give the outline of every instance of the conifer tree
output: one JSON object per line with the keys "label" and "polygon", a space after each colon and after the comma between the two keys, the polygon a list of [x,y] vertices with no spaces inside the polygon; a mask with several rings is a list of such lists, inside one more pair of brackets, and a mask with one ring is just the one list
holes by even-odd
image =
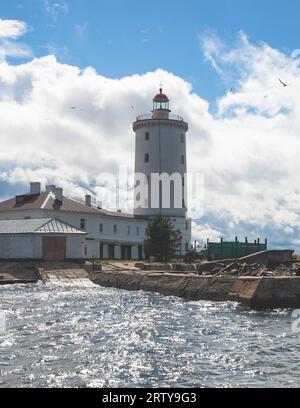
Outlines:
{"label": "conifer tree", "polygon": [[174,225],[169,217],[165,217],[160,215],[156,215],[153,219],[150,220],[146,229],[144,244],[145,253],[147,258],[152,257],[157,261],[162,262],[167,262],[175,256],[178,250],[180,245],[181,235],[179,230],[176,230]]}

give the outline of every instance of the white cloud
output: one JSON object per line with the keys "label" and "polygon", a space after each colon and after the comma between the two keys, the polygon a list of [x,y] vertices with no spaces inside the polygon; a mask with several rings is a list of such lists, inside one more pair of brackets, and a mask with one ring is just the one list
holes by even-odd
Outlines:
{"label": "white cloud", "polygon": [[47,13],[55,20],[61,12],[62,13],[67,14],[69,11],[69,5],[67,2],[61,1],[44,0],[44,8]]}
{"label": "white cloud", "polygon": [[30,57],[32,54],[30,48],[25,44],[15,41],[29,31],[29,28],[25,22],[16,20],[6,20],[0,19],[0,60],[4,61],[6,57]]}
{"label": "white cloud", "polygon": [[87,31],[88,25],[87,23],[82,23],[84,24],[79,24],[75,25],[75,32],[77,36],[77,37],[82,38],[85,36]]}
{"label": "white cloud", "polygon": [[206,242],[208,238],[211,241],[219,241],[222,236],[222,232],[214,229],[208,224],[203,224],[193,221],[192,223],[193,239],[202,242]]}
{"label": "white cloud", "polygon": [[26,23],[22,21],[16,20],[6,20],[0,19],[0,38],[8,38],[15,39],[23,35],[28,31],[28,27]]}
{"label": "white cloud", "polygon": [[[227,72],[235,72],[234,94],[228,93],[219,99],[217,115],[210,114],[208,102],[193,92],[191,85],[181,78],[163,70],[111,80],[98,74],[91,67],[82,71],[77,67],[59,63],[54,56],[35,59],[25,64],[11,66],[6,62],[0,63],[0,107],[2,114],[0,125],[1,146],[6,146],[0,150],[0,182],[24,189],[29,181],[34,180],[62,185],[69,195],[84,194],[86,190],[98,192],[100,200],[104,190],[99,183],[99,173],[112,171],[116,172],[119,165],[127,165],[133,172],[134,146],[134,136],[131,125],[136,115],[150,111],[152,98],[161,81],[171,101],[171,110],[183,116],[191,124],[188,136],[188,157],[189,171],[205,173],[205,206],[203,218],[194,211],[194,239],[218,239],[221,235],[231,240],[237,235],[242,239],[247,235],[249,239],[267,236],[275,247],[298,245],[300,228],[300,190],[299,185],[300,163],[300,104],[298,96],[300,91],[299,68],[296,61],[265,44],[254,45],[242,34],[234,49],[227,49],[224,44],[213,44],[214,38],[210,38],[209,48],[204,44],[207,60],[211,53],[219,72],[227,78]],[[293,85],[284,89],[278,81],[279,77]],[[270,98],[263,99],[266,92]]]}

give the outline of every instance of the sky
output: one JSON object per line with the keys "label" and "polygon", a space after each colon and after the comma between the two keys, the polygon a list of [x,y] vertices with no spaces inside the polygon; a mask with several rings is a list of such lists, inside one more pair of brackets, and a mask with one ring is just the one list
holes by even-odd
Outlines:
{"label": "sky", "polygon": [[299,18],[300,5],[297,0],[290,0],[285,7],[279,0],[188,0],[184,2],[176,0],[154,0],[150,3],[138,0],[56,0],[1,0],[0,15],[3,19],[14,19],[25,21],[30,28],[23,40],[32,47],[35,56],[41,56],[54,51],[60,61],[80,67],[93,66],[100,74],[110,78],[120,78],[124,76],[151,71],[162,68],[177,75],[191,83],[194,90],[212,103],[233,84],[221,80],[204,60],[199,43],[199,37],[212,32],[230,44],[235,44],[237,33],[241,30],[247,34],[252,42],[264,41],[273,47],[289,53],[296,48],[300,48],[299,39]]}
{"label": "sky", "polygon": [[[188,137],[188,165],[190,173],[204,173],[205,192],[203,213],[190,207],[190,214],[193,218],[193,238],[201,241],[223,237],[227,239],[267,237],[272,248],[293,247],[300,253],[300,188],[299,184],[300,162],[300,78],[300,27],[298,21],[300,6],[298,1],[290,0],[284,7],[280,1],[268,0],[153,1],[49,0],[3,0],[0,5],[0,200],[25,191],[30,180],[40,180],[44,183],[62,185],[68,195],[78,196],[90,192],[99,198],[105,193],[98,176],[103,171],[116,171],[119,164],[132,168],[134,153],[134,137],[131,126],[136,115],[150,111],[152,99],[161,82],[170,99],[172,112],[183,116],[190,126]],[[278,78],[290,86],[284,88]]]}

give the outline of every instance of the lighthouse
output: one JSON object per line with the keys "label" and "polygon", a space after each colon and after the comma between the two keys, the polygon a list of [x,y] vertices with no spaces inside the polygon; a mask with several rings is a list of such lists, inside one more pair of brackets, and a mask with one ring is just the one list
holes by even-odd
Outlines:
{"label": "lighthouse", "polygon": [[138,116],[132,127],[135,133],[135,204],[134,215],[137,217],[150,218],[157,214],[170,217],[175,225],[181,232],[183,247],[183,252],[189,250],[191,239],[191,220],[187,218],[187,204],[186,199],[187,183],[186,178],[187,168],[186,136],[188,129],[188,125],[181,116],[171,114],[169,98],[160,87],[158,94],[153,97],[153,109],[151,113]]}

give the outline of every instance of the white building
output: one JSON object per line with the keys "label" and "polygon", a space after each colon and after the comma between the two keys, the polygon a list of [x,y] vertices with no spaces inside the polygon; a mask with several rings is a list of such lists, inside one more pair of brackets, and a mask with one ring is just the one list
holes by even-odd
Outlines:
{"label": "white building", "polygon": [[[176,228],[181,231],[183,253],[190,249],[191,243],[191,219],[187,217],[187,204],[185,200],[187,189],[186,180],[187,168],[186,135],[189,126],[181,117],[170,113],[168,97],[161,91],[153,98],[153,112],[139,116],[132,127],[136,134],[135,145],[135,166],[136,184],[135,205],[134,213],[136,217],[150,218],[157,213],[171,218]],[[143,184],[147,185],[143,195],[145,199],[141,197],[141,188]]]}
{"label": "white building", "polygon": [[4,202],[0,203],[0,220],[16,220],[37,219],[54,218],[66,223],[73,227],[82,231],[86,232],[86,236],[83,257],[89,259],[95,258],[96,259],[143,259],[143,243],[147,221],[143,219],[137,219],[131,214],[125,214],[117,212],[111,212],[98,208],[91,204],[91,196],[87,195],[84,202],[63,196],[63,190],[54,186],[46,186],[46,191],[41,191],[41,183],[31,183],[29,193],[14,197]]}
{"label": "white building", "polygon": [[56,261],[75,260],[84,258],[85,233],[65,223],[55,219],[18,219],[16,220],[0,220],[0,259],[11,260],[23,260],[30,259],[35,260]]}
{"label": "white building", "polygon": [[[63,196],[63,189],[52,185],[46,186],[46,190],[42,192],[40,183],[31,183],[29,192],[12,198],[0,203],[0,220],[14,220],[55,219],[67,224],[76,230],[82,231],[86,233],[82,256],[87,259],[144,259],[143,245],[147,224],[152,216],[159,213],[171,218],[176,228],[180,229],[182,238],[181,251],[183,255],[191,246],[191,220],[186,217],[187,208],[183,199],[181,197],[181,207],[176,205],[175,183],[171,183],[171,189],[167,194],[170,199],[170,204],[164,209],[162,198],[162,190],[159,194],[158,205],[152,205],[152,200],[154,196],[152,186],[149,187],[149,194],[147,200],[147,208],[138,205],[135,197],[136,206],[133,214],[127,214],[120,212],[112,212],[93,205],[91,195],[86,195],[84,200],[77,200]],[[145,176],[146,180],[151,182],[154,173],[159,176],[163,174],[171,175],[176,172],[182,177],[186,172],[186,133],[189,126],[180,117],[170,115],[169,100],[161,91],[154,97],[152,114],[139,116],[133,126],[136,136],[135,171]],[[179,184],[182,193],[186,187],[183,177]]]}

